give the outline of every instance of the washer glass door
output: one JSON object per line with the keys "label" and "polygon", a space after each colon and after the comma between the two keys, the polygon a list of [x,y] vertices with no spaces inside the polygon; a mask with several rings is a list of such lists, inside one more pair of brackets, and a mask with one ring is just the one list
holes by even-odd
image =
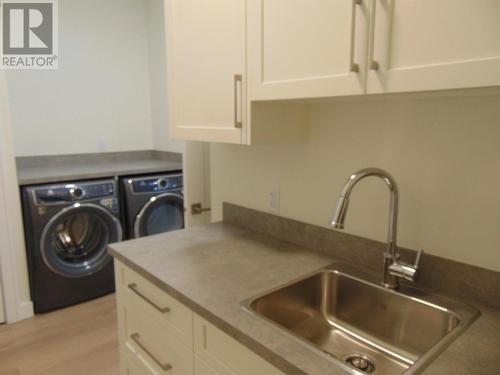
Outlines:
{"label": "washer glass door", "polygon": [[64,209],[50,220],[44,229],[41,239],[41,251],[44,262],[53,272],[66,277],[83,277],[91,274],[101,269],[110,262],[111,258],[106,249],[107,244],[122,240],[122,232],[120,223],[110,212],[99,206],[91,204],[77,204]]}
{"label": "washer glass door", "polygon": [[136,218],[134,229],[136,239],[137,238],[156,234],[184,228],[184,201],[182,195],[174,193],[165,193],[160,195],[153,197],[145,204]]}

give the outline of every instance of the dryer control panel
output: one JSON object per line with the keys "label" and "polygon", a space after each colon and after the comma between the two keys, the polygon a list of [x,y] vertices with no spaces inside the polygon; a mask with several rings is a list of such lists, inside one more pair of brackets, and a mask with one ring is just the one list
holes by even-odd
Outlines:
{"label": "dryer control panel", "polygon": [[137,179],[130,179],[128,182],[131,184],[133,193],[151,193],[168,191],[177,190],[181,190],[183,187],[183,179],[182,175],[175,175],[167,176],[169,175],[160,177]]}

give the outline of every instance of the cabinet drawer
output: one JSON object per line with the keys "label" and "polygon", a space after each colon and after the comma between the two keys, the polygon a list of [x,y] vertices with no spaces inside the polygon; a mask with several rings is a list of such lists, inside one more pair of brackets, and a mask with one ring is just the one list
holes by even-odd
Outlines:
{"label": "cabinet drawer", "polygon": [[[197,375],[237,375],[233,372],[232,372],[228,369],[225,371],[219,372],[214,369],[211,367],[196,355],[194,357],[194,374]],[[219,370],[221,370],[220,367]]]}
{"label": "cabinet drawer", "polygon": [[[217,373],[221,375],[231,375],[235,374],[242,375],[285,375],[282,372],[251,351],[222,331],[206,321],[198,315],[193,314],[194,330],[194,346],[195,358],[198,357]],[[213,373],[207,372],[210,375]]]}
{"label": "cabinet drawer", "polygon": [[122,290],[125,304],[134,308],[139,316],[143,316],[143,319],[150,319],[162,325],[166,325],[187,346],[192,347],[192,314],[191,310],[170,296],[165,292],[143,277],[136,272],[127,267],[120,264],[122,285]]}
{"label": "cabinet drawer", "polygon": [[122,353],[122,375],[160,375],[152,368],[148,364],[139,353],[135,353],[133,349],[128,345],[124,345]]}
{"label": "cabinet drawer", "polygon": [[146,367],[153,369],[153,374],[180,375],[188,375],[193,374],[193,354],[192,349],[182,343],[174,333],[169,328],[163,327],[159,327],[157,323],[148,319],[130,305],[126,315],[126,329],[124,346],[134,353]]}

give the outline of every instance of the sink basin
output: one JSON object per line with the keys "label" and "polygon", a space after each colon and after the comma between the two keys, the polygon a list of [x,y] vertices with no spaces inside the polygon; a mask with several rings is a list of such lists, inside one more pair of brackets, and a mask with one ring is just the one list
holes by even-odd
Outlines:
{"label": "sink basin", "polygon": [[458,302],[404,285],[397,292],[381,287],[378,278],[343,264],[335,264],[244,302],[244,307],[282,329],[312,349],[320,352],[352,374],[410,374],[419,372],[475,320],[480,314],[478,310]]}

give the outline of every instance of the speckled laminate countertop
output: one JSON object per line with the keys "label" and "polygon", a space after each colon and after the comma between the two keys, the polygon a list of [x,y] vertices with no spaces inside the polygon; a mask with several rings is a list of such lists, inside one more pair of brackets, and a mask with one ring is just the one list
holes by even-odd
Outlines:
{"label": "speckled laminate countertop", "polygon": [[101,160],[89,160],[85,158],[78,158],[73,157],[67,158],[67,162],[50,163],[34,165],[18,165],[17,172],[19,185],[30,185],[66,181],[70,181],[131,175],[173,171],[182,170],[182,161],[150,157],[149,155],[142,155],[136,160],[124,160],[117,158],[112,158]]}
{"label": "speckled laminate countertop", "polygon": [[[333,257],[301,248],[292,244],[274,239],[230,224],[218,223],[115,244],[108,247],[111,254],[143,275],[161,288],[287,374],[333,375],[347,373],[343,369],[324,357],[312,351],[280,330],[243,309],[241,302],[282,284],[335,262]],[[425,375],[452,374],[456,375],[485,374],[496,374],[500,366],[500,311],[475,306],[481,310],[482,316],[424,371]]]}

